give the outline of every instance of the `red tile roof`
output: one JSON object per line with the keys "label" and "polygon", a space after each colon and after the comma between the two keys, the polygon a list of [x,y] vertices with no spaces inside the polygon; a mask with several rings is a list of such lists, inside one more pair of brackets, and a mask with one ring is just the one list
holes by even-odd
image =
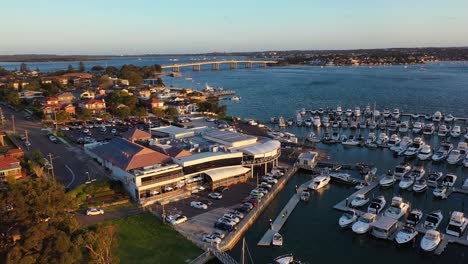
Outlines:
{"label": "red tile roof", "polygon": [[0,169],[4,170],[5,169],[13,168],[19,166],[19,160],[18,160],[15,158],[7,156],[2,156],[4,157],[0,157]]}
{"label": "red tile roof", "polygon": [[122,134],[122,137],[128,140],[133,142],[138,140],[142,140],[151,139],[152,135],[149,133],[142,130],[135,128],[133,128]]}

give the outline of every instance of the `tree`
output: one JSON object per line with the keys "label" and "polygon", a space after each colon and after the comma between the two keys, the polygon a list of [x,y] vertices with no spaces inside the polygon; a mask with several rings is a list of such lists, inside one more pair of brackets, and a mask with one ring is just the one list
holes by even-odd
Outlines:
{"label": "tree", "polygon": [[153,108],[152,111],[153,115],[154,115],[159,118],[164,117],[165,113],[165,111],[163,109],[159,108]]}
{"label": "tree", "polygon": [[74,72],[74,69],[72,65],[70,64],[69,63],[67,70],[67,71],[71,73],[72,72]]}
{"label": "tree", "polygon": [[20,71],[23,72],[27,72],[28,70],[27,65],[25,63],[21,63],[20,67]]}
{"label": "tree", "polygon": [[168,108],[165,110],[165,114],[173,117],[178,115],[178,113],[176,109],[174,108]]}
{"label": "tree", "polygon": [[81,60],[79,63],[78,71],[80,72],[84,72],[85,70],[85,66],[83,62]]}
{"label": "tree", "polygon": [[111,111],[115,114],[114,115],[121,119],[125,119],[129,117],[131,113],[131,110],[127,107],[119,107]]}
{"label": "tree", "polygon": [[148,116],[148,114],[145,107],[138,107],[134,109],[133,114],[133,115],[137,116],[140,120],[143,116],[144,117]]}
{"label": "tree", "polygon": [[11,105],[16,106],[20,105],[21,101],[21,99],[19,97],[18,93],[17,93],[13,91],[8,91],[6,95],[5,96],[5,101]]}
{"label": "tree", "polygon": [[117,246],[117,227],[111,224],[105,225],[100,224],[94,227],[91,227],[84,237],[84,243],[85,247],[89,252],[91,263],[102,264],[112,264],[120,262],[112,253]]}
{"label": "tree", "polygon": [[56,117],[57,124],[58,123],[62,123],[70,119],[70,114],[63,110],[61,110],[57,112],[55,117]]}
{"label": "tree", "polygon": [[96,65],[92,67],[91,70],[92,71],[102,71],[105,69],[103,67],[99,65]]}
{"label": "tree", "polygon": [[83,109],[81,116],[82,120],[86,122],[91,120],[92,116],[92,112],[88,109]]}

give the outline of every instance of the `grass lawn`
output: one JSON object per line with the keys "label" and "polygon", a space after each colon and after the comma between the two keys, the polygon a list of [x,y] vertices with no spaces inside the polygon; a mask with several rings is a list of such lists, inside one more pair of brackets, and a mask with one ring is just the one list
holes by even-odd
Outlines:
{"label": "grass lawn", "polygon": [[125,264],[128,263],[185,263],[189,259],[194,259],[202,253],[201,249],[185,238],[170,227],[165,225],[150,213],[145,213],[109,221],[118,227],[119,238],[117,255],[120,259],[120,262]]}

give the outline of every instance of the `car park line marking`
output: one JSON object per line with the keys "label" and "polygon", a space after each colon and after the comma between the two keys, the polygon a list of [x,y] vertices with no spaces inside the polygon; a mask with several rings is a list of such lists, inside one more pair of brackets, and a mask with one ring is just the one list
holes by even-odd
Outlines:
{"label": "car park line marking", "polygon": [[64,166],[69,170],[72,175],[72,179],[66,187],[69,188],[74,181],[75,179],[75,175],[71,168],[67,165]]}

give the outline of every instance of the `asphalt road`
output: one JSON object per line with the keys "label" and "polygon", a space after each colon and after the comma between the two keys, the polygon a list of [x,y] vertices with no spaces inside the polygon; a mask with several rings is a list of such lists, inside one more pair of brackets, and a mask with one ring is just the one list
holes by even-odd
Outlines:
{"label": "asphalt road", "polygon": [[52,153],[52,164],[54,168],[55,179],[66,187],[72,189],[77,186],[84,183],[88,180],[88,172],[89,178],[93,179],[102,178],[107,172],[97,163],[84,153],[82,147],[71,143],[64,143],[56,144],[50,141],[46,135],[48,131],[42,128],[41,122],[37,121],[29,121],[24,118],[25,113],[21,112],[14,112],[6,107],[2,107],[4,115],[9,121],[8,125],[1,130],[13,131],[13,126],[11,120],[13,114],[15,118],[15,130],[17,134],[25,134],[27,129],[28,135],[31,145],[28,149],[23,142],[19,140],[14,140],[25,152],[28,157],[32,158],[32,153],[36,150],[40,150],[47,159],[49,159],[48,155]]}

